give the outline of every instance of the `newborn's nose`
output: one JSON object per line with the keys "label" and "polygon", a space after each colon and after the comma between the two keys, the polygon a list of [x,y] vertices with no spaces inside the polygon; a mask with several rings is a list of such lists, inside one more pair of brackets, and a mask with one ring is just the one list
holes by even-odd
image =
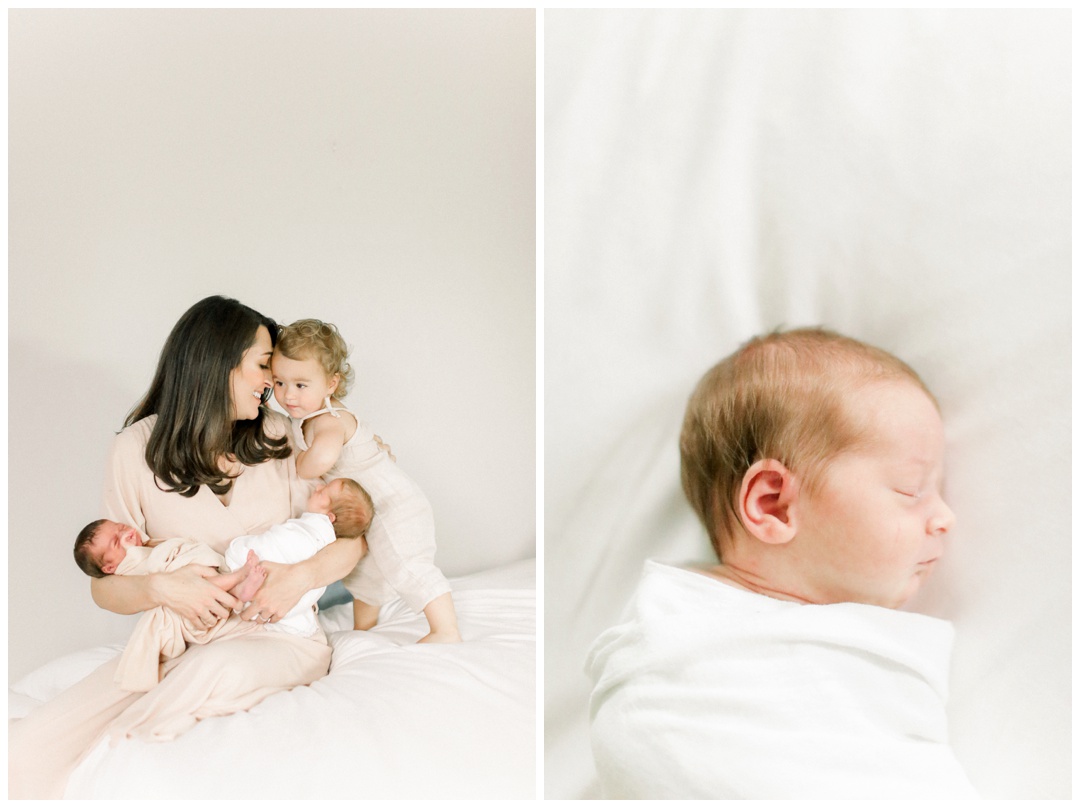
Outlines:
{"label": "newborn's nose", "polygon": [[937,535],[943,535],[950,531],[954,525],[956,520],[954,514],[950,508],[942,501],[939,508],[930,521],[928,525],[928,532]]}

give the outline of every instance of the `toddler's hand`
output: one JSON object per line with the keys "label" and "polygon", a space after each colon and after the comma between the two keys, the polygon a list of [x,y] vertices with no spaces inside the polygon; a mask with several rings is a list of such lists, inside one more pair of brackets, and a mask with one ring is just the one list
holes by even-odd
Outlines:
{"label": "toddler's hand", "polygon": [[375,434],[374,439],[380,449],[385,450],[392,461],[396,462],[396,458],[393,454],[389,445],[383,442],[381,438]]}

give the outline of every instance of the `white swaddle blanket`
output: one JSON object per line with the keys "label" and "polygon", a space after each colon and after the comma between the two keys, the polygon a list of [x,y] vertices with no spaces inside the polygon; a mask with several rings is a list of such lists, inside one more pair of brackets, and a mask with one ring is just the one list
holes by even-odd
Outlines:
{"label": "white swaddle blanket", "polygon": [[743,591],[698,573],[649,561],[622,623],[602,633],[590,651],[587,667],[595,685],[591,697],[592,744],[605,798],[978,798],[948,744],[945,705],[953,630],[948,621],[861,604],[799,605]]}

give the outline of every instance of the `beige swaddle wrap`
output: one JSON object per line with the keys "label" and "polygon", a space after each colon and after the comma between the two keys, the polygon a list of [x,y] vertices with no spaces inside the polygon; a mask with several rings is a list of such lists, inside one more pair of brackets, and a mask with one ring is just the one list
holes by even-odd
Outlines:
{"label": "beige swaddle wrap", "polygon": [[[248,633],[256,627],[256,623],[243,621],[236,614],[221,620],[208,628],[196,624],[165,607],[155,607],[143,613],[134,630],[120,659],[115,678],[116,684],[123,690],[131,692],[146,692],[158,684],[162,675],[161,664],[182,654],[189,644],[205,644],[218,637],[234,633]],[[223,557],[201,542],[184,539],[169,539],[151,546],[130,547],[116,571],[117,575],[142,575],[173,571],[192,564],[219,567],[225,563]]]}

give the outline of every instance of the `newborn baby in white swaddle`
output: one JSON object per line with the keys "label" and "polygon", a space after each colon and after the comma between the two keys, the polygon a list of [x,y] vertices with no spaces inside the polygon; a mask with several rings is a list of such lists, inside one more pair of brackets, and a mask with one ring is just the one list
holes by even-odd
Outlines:
{"label": "newborn baby in white swaddle", "polygon": [[720,563],[708,569],[686,569],[649,562],[623,622],[600,635],[586,664],[595,684],[591,699],[593,749],[605,798],[977,798],[948,744],[945,707],[952,628],[948,622],[894,610],[912,597],[939,557],[955,517],[942,499],[944,433],[936,402],[912,369],[886,352],[820,329],[803,329],[757,337],[705,374],[689,402],[680,441],[683,488],[710,535]]}

